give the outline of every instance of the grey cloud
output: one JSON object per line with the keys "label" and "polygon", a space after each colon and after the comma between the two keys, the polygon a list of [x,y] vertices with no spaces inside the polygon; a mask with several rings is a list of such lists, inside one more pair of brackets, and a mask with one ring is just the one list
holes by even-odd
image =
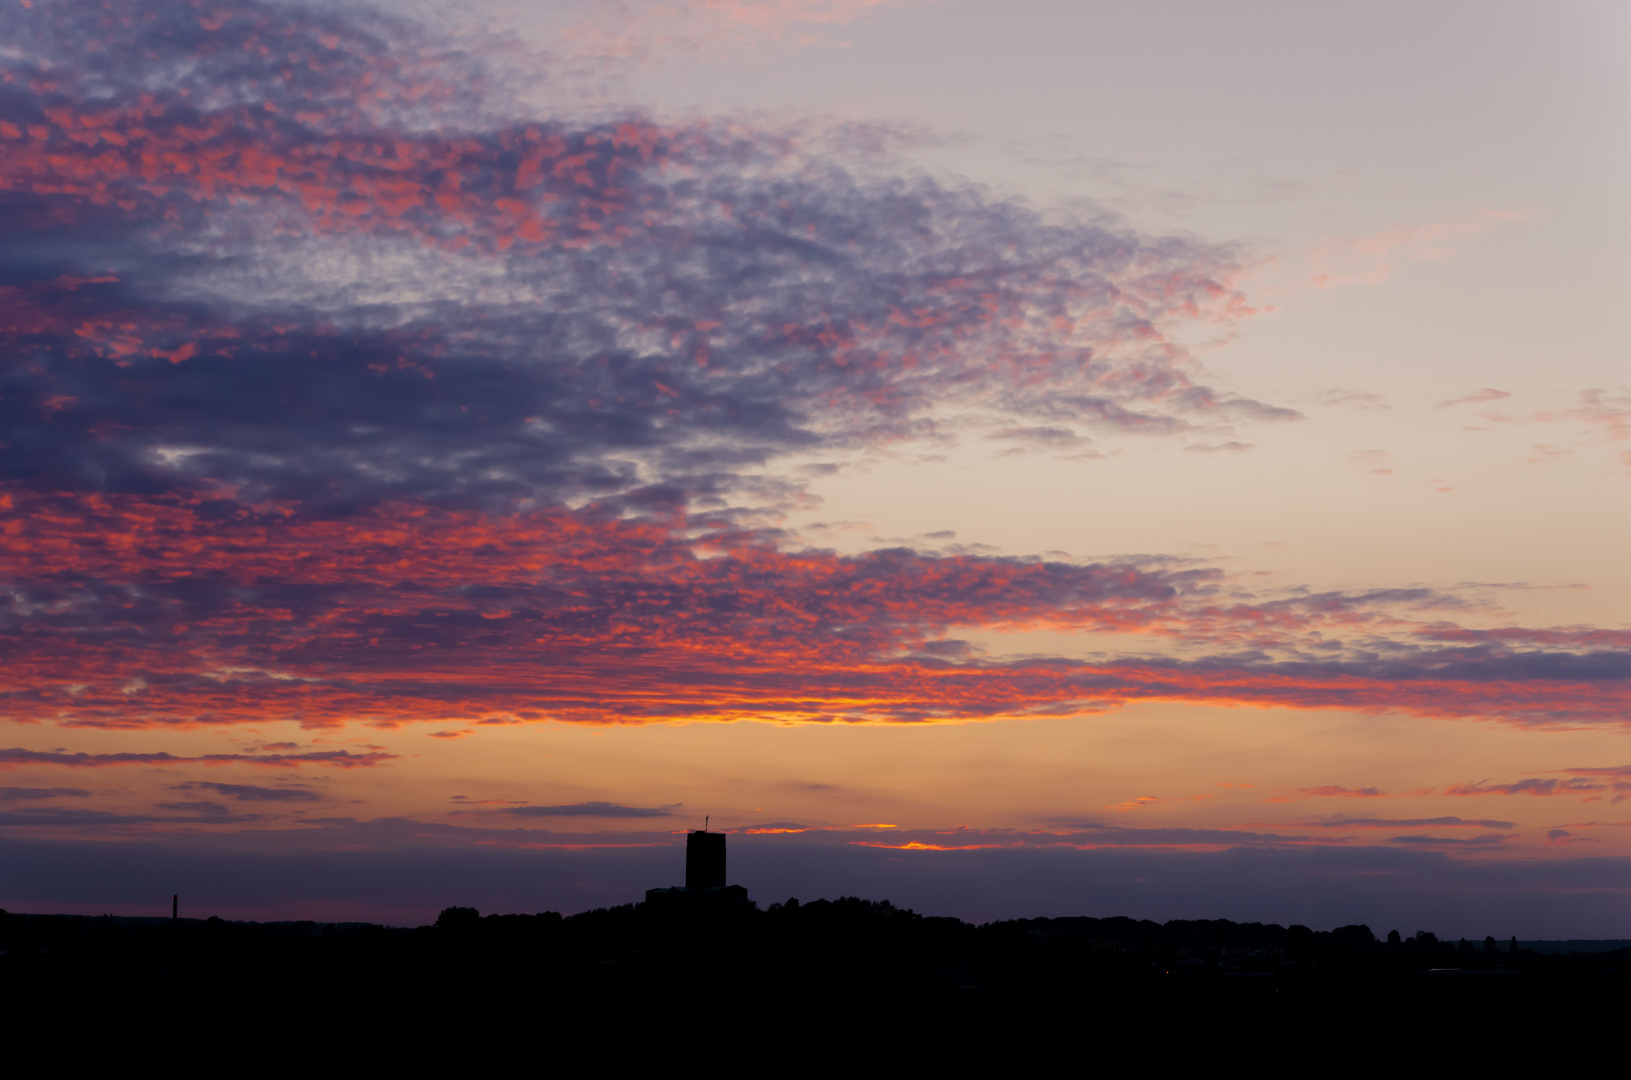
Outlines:
{"label": "grey cloud", "polygon": [[75,828],[93,833],[102,828],[177,823],[205,823],[218,825],[241,824],[260,820],[260,815],[248,814],[233,815],[217,804],[201,803],[160,804],[158,808],[174,811],[171,816],[132,814],[76,808],[54,807],[32,807],[0,812],[0,827],[58,827]]}
{"label": "grey cloud", "polygon": [[1091,441],[1066,428],[1045,426],[1005,428],[992,434],[989,438],[1031,444],[1041,449],[1053,449],[1072,448]]}
{"label": "grey cloud", "polygon": [[343,768],[368,767],[398,756],[378,751],[355,753],[347,750],[257,754],[208,754],[191,757],[175,755],[165,752],[124,752],[92,754],[87,752],[35,751],[22,748],[0,749],[0,768],[24,765],[53,765],[79,768],[114,767],[132,765],[168,766],[192,763],[216,764],[241,763],[268,766],[297,766],[303,764],[324,764]]}
{"label": "grey cloud", "polygon": [[1515,829],[1515,823],[1488,819],[1463,819],[1452,815],[1432,818],[1402,819],[1345,817],[1337,817],[1310,822],[1287,823],[1282,827],[1313,827],[1337,829],[1344,828],[1413,828],[1436,827],[1467,827],[1502,830]]}
{"label": "grey cloud", "polygon": [[1512,838],[1508,835],[1489,834],[1466,838],[1439,837],[1428,835],[1410,835],[1393,837],[1390,842],[1404,845],[1428,847],[1488,847]]}
{"label": "grey cloud", "polygon": [[1444,793],[1451,796],[1510,795],[1553,796],[1596,792],[1608,789],[1609,785],[1589,777],[1563,779],[1553,778],[1529,778],[1509,783],[1491,783],[1484,781],[1447,788]]}
{"label": "grey cloud", "polygon": [[603,802],[583,802],[584,803],[547,806],[523,806],[507,808],[502,813],[526,817],[555,817],[634,818],[672,817],[671,812],[666,809],[633,807]]}
{"label": "grey cloud", "polygon": [[321,800],[323,796],[319,792],[303,788],[273,788],[260,786],[206,781],[197,781],[172,786],[172,790],[188,790],[203,789],[244,802],[308,802]]}
{"label": "grey cloud", "polygon": [[229,813],[228,808],[222,804],[210,801],[182,801],[178,802],[155,803],[156,808],[166,810],[215,816],[225,815]]}

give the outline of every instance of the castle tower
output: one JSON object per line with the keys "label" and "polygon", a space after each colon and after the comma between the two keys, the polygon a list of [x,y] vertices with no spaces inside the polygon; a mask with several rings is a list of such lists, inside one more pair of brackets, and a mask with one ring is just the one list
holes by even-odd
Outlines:
{"label": "castle tower", "polygon": [[724,887],[727,883],[726,860],[726,833],[692,830],[687,838],[685,888],[694,891]]}
{"label": "castle tower", "polygon": [[661,909],[723,911],[754,908],[744,887],[727,884],[726,833],[710,831],[706,828],[687,833],[684,885],[646,890],[646,903]]}

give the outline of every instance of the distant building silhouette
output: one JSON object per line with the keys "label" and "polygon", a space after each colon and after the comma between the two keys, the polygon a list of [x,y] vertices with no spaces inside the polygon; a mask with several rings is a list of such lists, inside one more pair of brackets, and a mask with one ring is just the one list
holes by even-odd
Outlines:
{"label": "distant building silhouette", "polygon": [[749,905],[748,892],[743,886],[727,885],[726,834],[705,830],[691,831],[687,836],[685,886],[648,889],[645,902],[652,905],[719,908]]}

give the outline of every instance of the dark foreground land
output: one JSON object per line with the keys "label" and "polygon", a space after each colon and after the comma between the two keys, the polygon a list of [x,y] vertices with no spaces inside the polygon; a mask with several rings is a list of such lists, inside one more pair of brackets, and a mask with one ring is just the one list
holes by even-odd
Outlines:
{"label": "dark foreground land", "polygon": [[766,1020],[829,1032],[800,1052],[818,1056],[845,1032],[876,1031],[885,1041],[915,1032],[938,1046],[985,1052],[1008,1033],[1101,1040],[1254,1041],[1283,1046],[1316,1030],[1401,1038],[1465,1025],[1491,1039],[1619,1024],[1631,1002],[1631,949],[1549,954],[1503,942],[1449,942],[1425,934],[1390,942],[1357,925],[1326,932],[1254,923],[1075,918],[1015,920],[977,926],[848,897],[755,910],[664,910],[638,904],[574,915],[479,915],[471,908],[450,908],[431,926],[408,929],[358,924],[272,923],[0,914],[0,1003],[9,1017],[134,1017],[203,1032],[233,1016],[280,1017],[288,1024],[373,1024],[381,1030],[459,1031],[475,1023],[501,1030],[544,1023],[556,1034],[603,1040],[618,1032],[607,1053],[637,1055],[644,1035],[693,1022],[764,1035]]}

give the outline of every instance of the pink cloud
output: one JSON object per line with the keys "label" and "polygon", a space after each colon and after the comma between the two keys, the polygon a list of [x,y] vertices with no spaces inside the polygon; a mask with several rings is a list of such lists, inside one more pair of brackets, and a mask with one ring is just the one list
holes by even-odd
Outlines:
{"label": "pink cloud", "polygon": [[1452,256],[1456,252],[1444,242],[1450,238],[1475,235],[1534,216],[1532,210],[1477,210],[1456,220],[1418,225],[1398,225],[1367,236],[1335,239],[1308,251],[1305,257],[1311,269],[1306,280],[1321,289],[1337,285],[1379,285],[1387,281],[1399,260],[1437,260]]}
{"label": "pink cloud", "polygon": [[1579,393],[1577,408],[1536,413],[1534,419],[1540,422],[1580,422],[1609,440],[1623,440],[1631,437],[1631,391],[1612,392],[1604,389],[1592,389]]}
{"label": "pink cloud", "polygon": [[1513,396],[1508,392],[1492,388],[1485,388],[1459,397],[1440,402],[1434,407],[1439,408],[1445,408],[1463,404],[1480,404],[1509,398]]}

